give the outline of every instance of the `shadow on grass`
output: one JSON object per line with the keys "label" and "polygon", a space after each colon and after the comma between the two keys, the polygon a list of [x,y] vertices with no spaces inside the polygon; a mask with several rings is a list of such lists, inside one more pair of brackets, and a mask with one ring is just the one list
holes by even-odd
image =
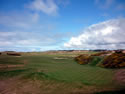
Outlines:
{"label": "shadow on grass", "polygon": [[29,69],[19,69],[17,70],[5,71],[0,71],[0,78],[2,78],[6,77],[7,79],[7,77],[11,77],[19,75],[24,72],[28,70]]}
{"label": "shadow on grass", "polygon": [[65,82],[65,80],[59,80],[43,72],[32,72],[27,74],[26,74],[21,78],[25,79],[38,80],[51,80],[61,82]]}
{"label": "shadow on grass", "polygon": [[94,93],[95,94],[125,94],[125,89],[121,89],[123,90],[111,91],[98,92]]}
{"label": "shadow on grass", "polygon": [[102,59],[102,57],[98,56],[94,56],[92,60],[89,64],[91,66],[96,66]]}
{"label": "shadow on grass", "polygon": [[34,80],[35,79],[39,80],[48,78],[48,75],[44,74],[46,73],[40,72],[32,72],[30,73],[29,73],[23,76],[24,79],[30,79]]}

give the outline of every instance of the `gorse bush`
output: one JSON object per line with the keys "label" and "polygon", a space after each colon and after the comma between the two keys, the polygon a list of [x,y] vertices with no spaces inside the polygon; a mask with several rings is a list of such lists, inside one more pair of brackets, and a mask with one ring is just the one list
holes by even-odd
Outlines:
{"label": "gorse bush", "polygon": [[[98,66],[108,68],[120,68],[125,67],[125,53],[115,51],[117,52],[113,53],[112,54],[110,53],[109,52],[102,52],[91,55],[85,55],[87,54],[80,55],[76,57],[75,56],[75,60],[79,63],[77,64],[88,64],[92,66]],[[107,54],[111,54],[110,56],[105,54]]]}
{"label": "gorse bush", "polygon": [[125,53],[116,53],[118,52],[112,54],[112,55],[105,57],[101,64],[100,65],[100,66],[108,68],[118,68],[125,67]]}
{"label": "gorse bush", "polygon": [[75,61],[79,62],[77,63],[80,64],[87,64],[91,61],[92,57],[88,55],[84,54],[82,55],[77,56],[79,57],[75,57]]}

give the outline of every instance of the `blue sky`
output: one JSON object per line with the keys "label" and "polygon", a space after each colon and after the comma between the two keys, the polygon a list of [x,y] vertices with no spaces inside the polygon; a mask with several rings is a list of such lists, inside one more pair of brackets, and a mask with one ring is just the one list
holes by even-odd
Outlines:
{"label": "blue sky", "polygon": [[125,48],[124,41],[123,42],[125,35],[124,36],[125,18],[125,0],[0,0],[0,51],[12,50],[19,51],[38,51],[53,50],[76,49],[96,49],[100,48],[105,49],[109,49],[107,48],[114,49]]}

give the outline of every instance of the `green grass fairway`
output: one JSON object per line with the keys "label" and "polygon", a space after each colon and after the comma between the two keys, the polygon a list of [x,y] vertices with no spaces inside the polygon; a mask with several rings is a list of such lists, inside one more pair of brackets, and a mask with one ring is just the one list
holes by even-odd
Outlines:
{"label": "green grass fairway", "polygon": [[[84,65],[80,65],[78,64],[74,61],[72,55],[74,54],[51,54],[51,55],[44,53],[22,53],[24,54],[20,57],[9,56],[3,55],[0,56],[0,63],[2,66],[13,65],[18,65],[17,67],[13,66],[9,67],[1,67],[0,70],[0,80],[5,82],[5,83],[11,79],[9,78],[15,79],[20,83],[18,84],[14,82],[12,82],[16,84],[15,85],[8,88],[13,88],[8,90],[10,90],[11,93],[13,89],[16,89],[20,88],[20,91],[18,92],[25,94],[31,94],[31,92],[38,94],[79,94],[92,93],[104,91],[112,91],[116,90],[116,89],[121,86],[116,85],[113,79],[115,70],[111,69],[107,69],[95,66],[93,65],[100,59],[98,58],[93,61],[93,64]],[[34,88],[28,85],[33,84],[40,90],[35,89],[40,92],[38,93],[37,92],[30,90],[32,91],[23,90],[24,86],[29,86],[30,89]],[[2,91],[0,88],[0,92],[4,92],[1,94],[7,94],[6,91],[7,93],[6,89],[3,88]],[[25,82],[25,83],[23,82],[24,80]],[[45,91],[44,92],[44,93],[41,92]],[[19,66],[22,65],[24,66]]]}

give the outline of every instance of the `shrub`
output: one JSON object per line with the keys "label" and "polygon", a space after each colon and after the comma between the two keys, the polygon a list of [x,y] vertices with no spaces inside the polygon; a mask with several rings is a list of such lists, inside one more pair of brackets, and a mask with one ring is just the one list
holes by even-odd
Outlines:
{"label": "shrub", "polygon": [[21,56],[21,54],[19,53],[7,53],[7,55],[16,56]]}
{"label": "shrub", "polygon": [[88,64],[92,58],[91,56],[84,54],[82,55],[78,55],[80,56],[75,57],[75,61],[77,61],[79,65],[80,64]]}
{"label": "shrub", "polygon": [[105,57],[103,61],[101,62],[100,66],[108,68],[118,68],[125,67],[125,53],[116,53],[118,52],[112,54],[112,55]]}

